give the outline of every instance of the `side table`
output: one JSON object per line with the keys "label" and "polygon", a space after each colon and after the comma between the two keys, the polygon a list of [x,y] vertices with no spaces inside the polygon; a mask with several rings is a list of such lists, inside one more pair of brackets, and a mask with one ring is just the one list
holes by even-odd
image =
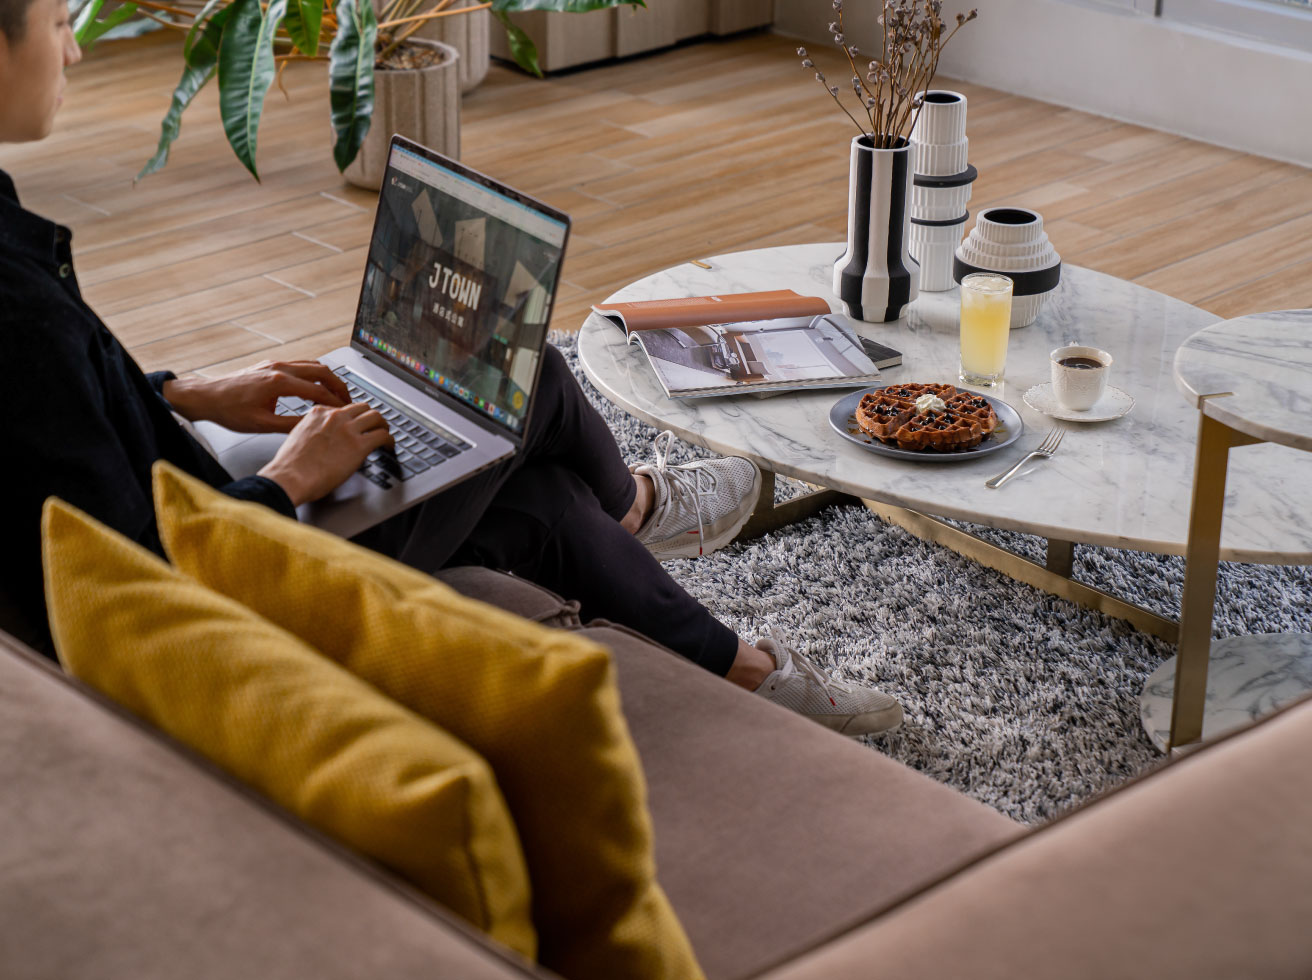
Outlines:
{"label": "side table", "polygon": [[[1230,449],[1267,442],[1312,453],[1312,309],[1251,315],[1215,324],[1190,336],[1177,351],[1173,366],[1177,385],[1199,410],[1199,429],[1186,553],[1186,568],[1177,656],[1163,664],[1146,682],[1140,704],[1143,726],[1158,747],[1167,750],[1210,737],[1264,715],[1312,689],[1312,634],[1274,634],[1229,638],[1213,643],[1211,635]],[[1285,513],[1289,523],[1308,519],[1306,511]]]}

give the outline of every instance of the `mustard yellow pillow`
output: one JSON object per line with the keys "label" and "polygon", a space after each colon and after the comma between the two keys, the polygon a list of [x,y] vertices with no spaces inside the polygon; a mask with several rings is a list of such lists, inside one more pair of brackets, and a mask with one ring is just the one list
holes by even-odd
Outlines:
{"label": "mustard yellow pillow", "polygon": [[141,547],[53,497],[43,511],[43,555],[48,608],[58,656],[70,672],[329,835],[388,866],[464,918],[530,959],[536,955],[527,872],[513,823],[488,765],[470,747],[394,702],[290,634],[178,572]]}
{"label": "mustard yellow pillow", "polygon": [[640,763],[621,711],[608,651],[568,632],[549,629],[460,595],[428,576],[312,527],[300,525],[258,505],[236,501],[162,462],[155,467],[155,503],[164,547],[178,567],[305,640],[388,695],[456,735],[490,762],[515,820],[529,869],[541,962],[571,980],[700,977],[690,945],[655,876],[651,826]]}

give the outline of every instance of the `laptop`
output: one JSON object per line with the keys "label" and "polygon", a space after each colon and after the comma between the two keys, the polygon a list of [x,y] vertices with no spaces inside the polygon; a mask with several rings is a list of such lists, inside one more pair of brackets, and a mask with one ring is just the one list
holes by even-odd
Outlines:
{"label": "laptop", "polygon": [[[299,519],[343,536],[351,537],[518,452],[531,414],[570,221],[565,214],[468,167],[397,135],[391,141],[350,344],[319,359],[347,383],[354,401],[367,401],[385,416],[396,441],[396,449],[377,451],[330,496],[298,507]],[[234,433],[210,422],[195,426],[233,477],[252,475],[272,459],[286,435]],[[304,414],[312,403],[281,398],[275,411],[285,415]]]}

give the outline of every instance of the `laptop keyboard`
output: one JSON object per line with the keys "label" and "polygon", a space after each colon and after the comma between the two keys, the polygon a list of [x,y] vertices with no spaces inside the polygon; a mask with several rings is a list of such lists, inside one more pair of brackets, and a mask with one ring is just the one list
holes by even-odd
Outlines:
{"label": "laptop keyboard", "polygon": [[[419,423],[398,407],[382,398],[375,389],[344,366],[333,370],[346,384],[353,402],[363,402],[379,412],[387,422],[395,441],[395,448],[375,450],[361,463],[360,472],[364,477],[384,489],[388,489],[397,481],[403,481],[440,466],[446,461],[473,447],[458,435],[431,422]],[[296,397],[279,398],[275,411],[279,415],[304,415],[315,403]]]}

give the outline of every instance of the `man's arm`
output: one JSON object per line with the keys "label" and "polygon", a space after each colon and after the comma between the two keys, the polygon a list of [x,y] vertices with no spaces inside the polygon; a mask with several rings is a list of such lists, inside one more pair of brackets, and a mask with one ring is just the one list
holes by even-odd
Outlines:
{"label": "man's arm", "polygon": [[[161,381],[157,389],[174,410],[191,421],[208,420],[238,432],[291,432],[274,459],[257,474],[272,481],[285,493],[292,507],[327,495],[349,477],[369,453],[392,442],[385,419],[363,404],[351,404],[347,387],[328,367],[316,361],[265,362],[241,372],[216,379],[181,379],[163,374],[153,376]],[[278,397],[299,396],[317,404],[305,417],[277,415],[275,409]],[[235,496],[245,495],[236,485],[226,489]]]}

